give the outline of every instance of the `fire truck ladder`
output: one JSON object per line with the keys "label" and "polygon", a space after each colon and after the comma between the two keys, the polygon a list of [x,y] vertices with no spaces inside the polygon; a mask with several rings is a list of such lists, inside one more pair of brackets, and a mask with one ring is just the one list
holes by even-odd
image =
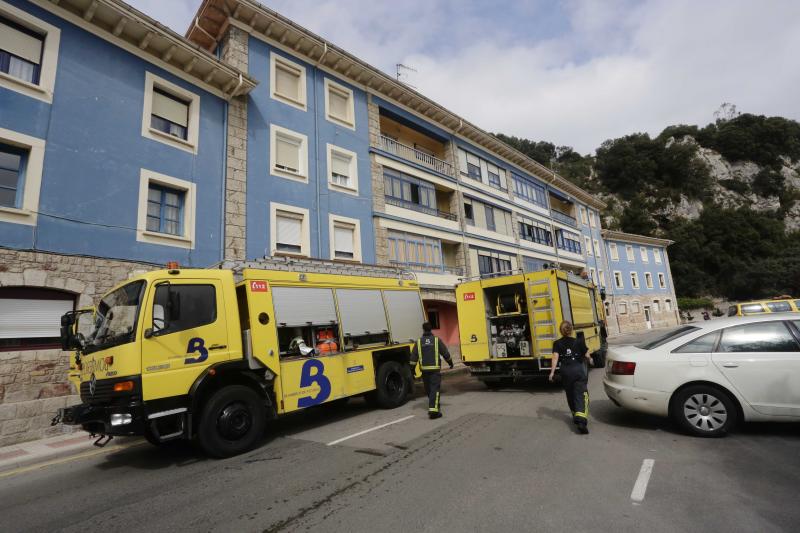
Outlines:
{"label": "fire truck ladder", "polygon": [[533,346],[533,354],[537,359],[539,370],[550,368],[553,341],[557,338],[556,314],[553,305],[550,279],[535,281],[529,281],[530,299],[529,310],[531,311]]}

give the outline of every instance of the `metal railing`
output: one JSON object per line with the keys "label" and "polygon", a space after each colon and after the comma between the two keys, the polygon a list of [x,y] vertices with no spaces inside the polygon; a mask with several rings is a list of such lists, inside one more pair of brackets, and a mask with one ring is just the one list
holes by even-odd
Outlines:
{"label": "metal railing", "polygon": [[450,274],[458,276],[463,276],[463,269],[459,267],[455,267],[444,265],[428,265],[409,263],[404,263],[392,261],[392,264],[396,265],[401,268],[416,272],[421,272],[437,274]]}
{"label": "metal railing", "polygon": [[385,196],[386,203],[400,207],[420,212],[453,221],[457,221],[457,216],[451,213],[444,212],[437,209],[431,208],[418,204],[390,196]]}
{"label": "metal railing", "polygon": [[562,212],[551,209],[551,214],[553,219],[557,221],[577,228],[577,222],[576,218]]}
{"label": "metal railing", "polygon": [[443,174],[453,176],[453,166],[449,163],[429,154],[400,143],[393,139],[384,135],[380,135],[379,144],[379,148],[393,154],[410,161],[416,162]]}

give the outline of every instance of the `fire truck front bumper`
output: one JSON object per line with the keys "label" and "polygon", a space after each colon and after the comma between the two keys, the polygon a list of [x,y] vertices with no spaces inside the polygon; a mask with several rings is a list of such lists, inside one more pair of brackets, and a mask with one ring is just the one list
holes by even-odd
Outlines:
{"label": "fire truck front bumper", "polygon": [[92,405],[85,403],[59,409],[53,421],[53,425],[60,423],[73,426],[80,426],[86,431],[94,434],[120,436],[143,435],[146,418],[143,406],[140,402],[131,402],[133,403],[104,406]]}

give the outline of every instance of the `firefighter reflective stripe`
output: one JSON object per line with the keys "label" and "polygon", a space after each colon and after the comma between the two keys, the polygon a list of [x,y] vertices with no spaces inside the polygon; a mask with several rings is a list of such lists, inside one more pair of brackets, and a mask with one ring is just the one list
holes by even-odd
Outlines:
{"label": "firefighter reflective stripe", "polygon": [[423,357],[422,350],[421,338],[417,340],[417,351],[419,359],[420,365],[421,370],[440,370],[441,368],[439,354],[439,346],[438,339],[434,336],[435,361],[435,365],[425,365]]}
{"label": "firefighter reflective stripe", "polygon": [[435,395],[435,402],[433,407],[429,407],[429,412],[438,412],[439,410],[439,403],[440,393],[437,391]]}
{"label": "firefighter reflective stripe", "polygon": [[589,409],[589,397],[588,392],[584,392],[583,397],[584,411],[578,411],[574,412],[573,416],[588,419]]}

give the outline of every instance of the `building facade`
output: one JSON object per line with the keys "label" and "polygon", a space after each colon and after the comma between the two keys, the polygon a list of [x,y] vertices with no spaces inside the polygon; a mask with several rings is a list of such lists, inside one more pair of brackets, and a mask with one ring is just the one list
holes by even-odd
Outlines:
{"label": "building facade", "polygon": [[124,4],[110,0],[93,2],[0,0],[0,444],[44,435],[55,408],[65,406],[70,389],[66,380],[67,354],[59,350],[59,316],[67,311],[92,305],[100,295],[133,273],[174,259],[188,265],[205,266],[223,258],[223,198],[228,100],[256,86],[249,77]]}
{"label": "building facade", "polygon": [[605,305],[608,325],[610,334],[627,333],[649,329],[680,325],[680,319],[669,262],[667,248],[673,241],[613,231],[603,230],[602,235],[605,246],[605,263],[608,276]]}
{"label": "building facade", "polygon": [[318,36],[254,1],[207,0],[200,6],[195,23],[186,35],[192,42],[224,58],[231,47],[247,60],[238,65],[261,83],[246,98],[247,113],[246,256],[281,255],[392,265],[415,273],[423,289],[423,299],[437,333],[452,345],[458,344],[454,287],[460,278],[553,266],[599,274],[592,246],[599,250],[599,211],[605,204],[457,115]]}
{"label": "building facade", "polygon": [[[58,319],[65,311],[90,306],[106,291],[135,272],[159,267],[169,261],[202,268],[228,260],[276,258],[282,269],[316,260],[336,272],[373,265],[414,272],[421,285],[424,304],[437,333],[457,352],[458,338],[454,285],[463,278],[557,267],[587,274],[616,298],[599,215],[604,203],[451,111],[253,0],[204,0],[186,36],[180,36],[118,0],[0,0],[0,445],[46,435],[52,411],[68,402],[68,355],[58,349]],[[665,302],[648,303],[652,326],[664,323]],[[617,330],[639,326],[629,319],[616,321]]]}

